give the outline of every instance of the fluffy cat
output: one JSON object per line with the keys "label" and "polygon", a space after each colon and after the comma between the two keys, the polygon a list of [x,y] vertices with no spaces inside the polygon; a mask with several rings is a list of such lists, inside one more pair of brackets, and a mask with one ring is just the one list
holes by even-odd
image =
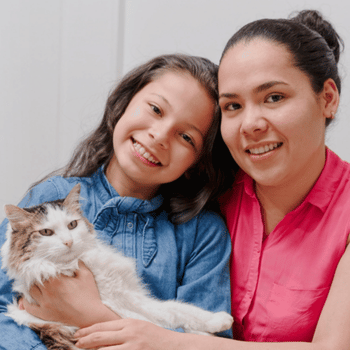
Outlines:
{"label": "fluffy cat", "polygon": [[[82,260],[92,272],[95,278],[102,302],[123,318],[135,318],[149,321],[160,326],[174,329],[183,328],[185,332],[205,334],[211,334],[231,328],[233,319],[228,313],[224,312],[213,313],[192,305],[173,300],[161,301],[151,297],[136,273],[135,261],[125,256],[97,238],[92,224],[83,216],[79,203],[80,187],[78,183],[71,191],[65,199],[49,202],[30,208],[22,209],[12,205],[5,206],[5,210],[9,223],[6,235],[6,241],[1,250],[3,262],[2,268],[6,269],[10,279],[14,279],[13,290],[21,294],[30,302],[34,302],[29,293],[32,284],[40,284],[51,277],[61,274],[73,276],[78,267],[78,261]],[[27,325],[37,333],[48,349],[63,349],[70,350],[75,349],[73,335],[77,328],[63,325],[56,322],[43,321],[18,308],[16,300],[8,306],[8,315],[21,325]]]}

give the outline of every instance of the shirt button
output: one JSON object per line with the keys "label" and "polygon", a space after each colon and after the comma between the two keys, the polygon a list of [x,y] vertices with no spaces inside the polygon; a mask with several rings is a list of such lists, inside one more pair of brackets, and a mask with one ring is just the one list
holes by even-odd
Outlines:
{"label": "shirt button", "polygon": [[127,228],[133,228],[133,223],[129,222],[127,226],[129,227]]}

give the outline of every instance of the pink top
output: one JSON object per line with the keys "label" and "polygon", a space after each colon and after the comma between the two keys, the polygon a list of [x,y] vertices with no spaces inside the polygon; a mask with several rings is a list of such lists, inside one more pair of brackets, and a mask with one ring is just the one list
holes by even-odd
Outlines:
{"label": "pink top", "polygon": [[232,240],[231,275],[232,301],[232,314],[235,320],[233,329],[235,339],[264,342],[279,341],[311,341],[322,309],[328,294],[337,265],[345,250],[347,238],[350,232],[350,164],[343,161],[331,151],[327,149],[325,166],[318,180],[303,202],[294,210],[287,215],[264,240],[264,230],[259,203],[255,194],[253,179],[243,172],[239,174],[233,188],[223,199],[223,209]]}

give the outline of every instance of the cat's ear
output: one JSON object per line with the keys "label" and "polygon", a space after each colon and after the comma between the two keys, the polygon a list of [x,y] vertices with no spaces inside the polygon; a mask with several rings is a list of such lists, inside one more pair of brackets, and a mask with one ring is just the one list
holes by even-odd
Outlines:
{"label": "cat's ear", "polygon": [[80,204],[79,202],[81,185],[79,183],[74,186],[65,199],[63,203],[65,206],[71,208],[75,210],[80,211]]}
{"label": "cat's ear", "polygon": [[19,231],[22,226],[26,226],[32,221],[33,215],[33,214],[25,210],[14,205],[5,205],[4,209],[6,216],[8,219],[13,230],[15,231]]}

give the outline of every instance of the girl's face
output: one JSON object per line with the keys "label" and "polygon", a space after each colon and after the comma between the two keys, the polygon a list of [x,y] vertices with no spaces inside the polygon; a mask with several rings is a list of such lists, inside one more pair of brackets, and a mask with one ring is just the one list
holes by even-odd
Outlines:
{"label": "girl's face", "polygon": [[318,97],[312,89],[308,76],[292,64],[291,55],[284,47],[262,39],[256,39],[247,44],[241,42],[232,48],[224,57],[219,69],[219,101],[222,112],[221,132],[224,140],[237,164],[260,185],[267,186],[294,186],[310,176],[317,177],[322,170],[325,159],[325,134],[326,102],[321,93]]}
{"label": "girl's face", "polygon": [[205,137],[213,119],[214,103],[202,86],[192,77],[186,74],[169,73],[163,74],[147,85],[134,96],[123,115],[116,125],[113,137],[114,155],[107,169],[107,177],[120,195],[137,197],[143,199],[148,199],[154,196],[160,185],[174,181],[186,172],[196,161],[200,155]]}

